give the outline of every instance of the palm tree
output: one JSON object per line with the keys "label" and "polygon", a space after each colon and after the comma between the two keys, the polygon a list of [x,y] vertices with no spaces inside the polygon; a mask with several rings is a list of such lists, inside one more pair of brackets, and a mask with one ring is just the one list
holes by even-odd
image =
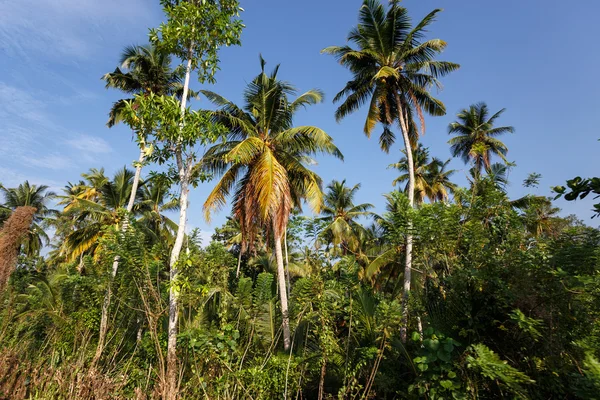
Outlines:
{"label": "palm tree", "polygon": [[46,218],[57,214],[57,211],[49,208],[48,203],[57,196],[53,191],[48,191],[49,187],[45,185],[31,185],[27,180],[15,188],[6,188],[0,184],[0,191],[4,194],[5,203],[0,207],[7,211],[14,211],[17,207],[30,206],[36,209],[33,219],[33,223],[23,243],[23,251],[30,256],[38,254],[43,246],[49,244],[49,238],[44,229],[43,224]]}
{"label": "palm tree", "polygon": [[173,245],[174,235],[177,230],[178,225],[164,214],[167,212],[174,211],[178,211],[180,206],[178,199],[170,191],[171,183],[168,177],[158,174],[142,181],[135,204],[133,211],[139,217],[137,221],[137,227],[142,229],[151,243],[156,243],[161,242],[169,247]]}
{"label": "palm tree", "polygon": [[[123,222],[118,211],[124,208],[129,199],[133,184],[134,172],[124,167],[116,172],[112,180],[105,176],[103,170],[92,169],[89,173],[82,174],[85,180],[82,184],[67,186],[65,194],[59,204],[65,204],[64,215],[71,219],[72,225],[72,230],[66,233],[64,240],[61,246],[61,253],[66,256],[68,260],[75,260],[85,254],[95,254],[98,249],[98,243],[104,232],[104,226],[120,226]],[[140,200],[142,193],[139,187],[135,197]]]}
{"label": "palm tree", "polygon": [[472,162],[477,172],[481,173],[482,169],[489,169],[491,166],[491,159],[492,155],[497,155],[506,163],[506,155],[508,150],[505,144],[496,137],[505,133],[513,133],[515,129],[511,126],[493,127],[496,120],[506,109],[502,109],[490,117],[488,108],[485,103],[481,102],[470,106],[467,110],[466,108],[457,114],[458,121],[452,122],[449,126],[449,134],[454,134],[458,135],[447,141],[451,146],[451,152],[454,157],[460,157],[466,164]]}
{"label": "palm tree", "polygon": [[[133,214],[142,216],[138,222],[152,242],[159,239],[167,243],[172,239],[172,231],[177,229],[176,224],[162,214],[165,210],[178,209],[178,202],[174,200],[167,200],[168,186],[157,178],[137,188],[136,192],[132,194],[135,178],[135,173],[125,167],[116,172],[112,180],[105,176],[104,170],[91,169],[89,173],[81,174],[85,180],[76,185],[68,184],[60,204],[65,204],[64,217],[70,219],[70,227],[63,221],[57,221],[64,238],[59,254],[71,261],[80,258],[85,254],[97,255],[99,248],[99,240],[104,234],[106,226],[114,226],[123,230],[128,223],[127,217],[123,218],[120,212],[130,200],[134,198]],[[111,283],[116,275],[119,259],[115,257],[107,290],[103,303],[98,344],[93,364],[97,362],[103,350],[108,324],[108,314],[112,292]]]}
{"label": "palm tree", "polygon": [[440,201],[444,202],[448,201],[449,195],[454,192],[457,186],[450,179],[453,174],[457,171],[452,169],[447,169],[448,165],[451,161],[450,158],[444,162],[439,159],[434,157],[429,166],[430,192],[429,196],[430,201]]}
{"label": "palm tree", "polygon": [[344,255],[349,250],[353,252],[356,251],[361,241],[360,239],[366,235],[365,229],[361,224],[356,221],[357,218],[371,216],[372,214],[369,210],[374,207],[372,204],[366,203],[355,205],[354,198],[361,185],[357,184],[352,187],[348,187],[345,180],[341,181],[333,180],[327,187],[327,192],[324,198],[324,204],[321,212],[323,216],[321,220],[327,223],[322,235],[326,237],[334,246],[340,246]]}
{"label": "palm tree", "polygon": [[137,203],[137,208],[140,214],[138,222],[138,226],[142,228],[149,239],[151,243],[165,243],[170,247],[174,240],[174,234],[177,230],[177,224],[164,215],[165,211],[177,211],[179,207],[178,199],[169,197],[169,182],[158,175],[145,181],[141,188],[141,196]]}
{"label": "palm tree", "polygon": [[[419,143],[413,152],[415,183],[415,200],[416,204],[422,204],[427,197],[431,202],[438,201],[447,201],[449,194],[453,192],[457,186],[450,181],[450,177],[457,171],[446,169],[450,161],[443,162],[437,158],[429,159],[429,150],[425,148]],[[396,163],[390,164],[388,168],[395,168],[402,174],[392,182],[394,186],[408,181],[409,177],[408,170],[408,162],[406,156]],[[408,183],[403,190],[407,193],[408,187]]]}
{"label": "palm tree", "polygon": [[[375,222],[374,226],[370,228],[373,238],[372,248],[369,252],[370,258],[364,270],[363,276],[374,283],[378,280],[381,281],[381,276],[385,274],[388,281],[392,276],[399,276],[402,272],[402,267],[398,257],[405,251],[405,243],[394,238],[401,237],[406,233],[408,202],[406,197],[397,192],[393,192],[385,195],[386,201],[386,212],[381,216],[377,216]],[[382,269],[386,270],[381,274]]]}
{"label": "palm tree", "polygon": [[[115,88],[132,95],[131,98],[118,100],[113,105],[109,113],[108,128],[124,120],[123,116],[127,103],[135,100],[133,96],[137,94],[147,94],[166,95],[181,94],[183,90],[182,79],[183,70],[177,67],[174,71],[171,67],[171,56],[155,46],[129,46],[124,49],[120,59],[120,66],[111,73],[105,74],[102,78],[106,83],[106,88]],[[137,164],[132,193],[136,193],[140,180],[142,165],[149,150],[145,147],[145,138],[139,136],[140,154]],[[130,213],[133,206],[134,198],[132,196],[127,204],[127,209]]]}
{"label": "palm tree", "polygon": [[480,170],[475,166],[469,169],[470,178],[468,178],[473,188],[473,194],[484,191],[485,186],[489,185],[505,193],[508,180],[509,167],[515,164],[506,165],[501,163],[493,163],[487,168],[485,168],[485,173],[483,176]]}
{"label": "palm tree", "polygon": [[123,121],[123,114],[127,101],[134,101],[134,94],[146,94],[153,93],[159,95],[170,95],[179,93],[183,90],[182,79],[182,69],[177,67],[174,71],[171,67],[172,59],[170,54],[160,50],[155,46],[126,46],[120,57],[120,66],[111,73],[105,74],[102,78],[106,83],[106,88],[118,89],[127,94],[131,94],[131,98],[118,100],[113,105],[109,113],[108,127],[112,127]]}
{"label": "palm tree", "polygon": [[233,215],[239,221],[244,244],[253,245],[257,225],[268,230],[273,238],[277,265],[279,290],[283,320],[284,346],[287,350],[290,345],[290,333],[283,256],[281,241],[285,233],[289,216],[294,207],[299,207],[304,199],[316,213],[320,210],[323,199],[320,177],[305,166],[311,161],[310,157],[318,153],[331,154],[341,159],[342,155],[328,135],[322,130],[313,126],[293,127],[293,116],[300,108],[320,102],[323,96],[319,90],[311,90],[290,101],[289,97],[297,93],[293,86],[277,79],[278,65],[270,75],[265,72],[265,61],[260,57],[261,73],[249,83],[244,93],[245,107],[240,107],[210,90],[201,92],[221,109],[213,113],[215,119],[229,129],[228,141],[214,146],[207,152],[203,164],[209,172],[223,174],[204,204],[205,216],[209,220],[212,212],[222,207],[233,190]]}
{"label": "palm tree", "polygon": [[[403,138],[407,158],[409,179],[407,193],[410,206],[414,206],[414,164],[412,158],[412,148],[418,139],[418,130],[414,121],[415,116],[419,118],[422,131],[424,127],[424,113],[435,115],[445,115],[445,108],[442,102],[431,95],[429,89],[433,86],[440,87],[439,78],[459,68],[458,64],[434,60],[435,56],[444,50],[446,43],[439,39],[422,41],[425,31],[440,10],[434,10],[413,27],[406,8],[400,6],[400,0],[392,0],[388,10],[377,0],[364,0],[359,13],[359,25],[351,30],[348,40],[356,45],[357,49],[347,45],[326,48],[322,51],[333,55],[353,74],[352,78],[333,100],[336,101],[345,99],[336,112],[336,118],[339,120],[356,111],[363,105],[368,103],[368,112],[364,129],[365,133],[369,138],[377,122],[383,124],[383,132],[380,137],[380,145],[386,153],[395,141],[395,136],[391,128],[397,122]],[[410,290],[410,277],[412,261],[412,235],[407,235],[404,292],[404,327],[401,333],[402,339],[406,341],[406,327],[408,319],[407,297]]]}

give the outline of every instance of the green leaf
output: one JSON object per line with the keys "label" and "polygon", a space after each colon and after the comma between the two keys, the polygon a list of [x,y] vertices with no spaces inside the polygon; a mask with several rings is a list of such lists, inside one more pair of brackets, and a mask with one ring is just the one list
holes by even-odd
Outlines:
{"label": "green leaf", "polygon": [[453,382],[449,380],[442,380],[441,382],[440,380],[440,384],[443,388],[447,389],[451,389],[453,386]]}
{"label": "green leaf", "polygon": [[450,362],[451,358],[450,354],[443,349],[439,349],[437,353],[437,357],[441,360],[445,362]]}
{"label": "green leaf", "polygon": [[432,351],[437,351],[440,345],[440,343],[438,339],[425,339],[423,343],[426,348]]}

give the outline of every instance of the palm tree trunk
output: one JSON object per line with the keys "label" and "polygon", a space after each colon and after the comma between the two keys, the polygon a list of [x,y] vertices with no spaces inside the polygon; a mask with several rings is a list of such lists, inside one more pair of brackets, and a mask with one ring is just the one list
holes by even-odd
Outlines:
{"label": "palm tree trunk", "polygon": [[[180,213],[177,233],[170,259],[170,274],[169,307],[168,340],[167,345],[166,400],[176,400],[178,396],[178,362],[177,355],[178,309],[179,309],[178,298],[179,293],[174,284],[178,276],[178,269],[177,265],[185,236],[189,189],[189,180],[191,171],[188,165],[184,161],[181,146],[182,145],[178,144],[175,152],[180,181]],[[186,65],[186,69],[180,110],[181,114],[181,129],[183,129],[183,117],[185,112],[188,94],[192,63],[193,44],[190,44],[188,51],[188,59]]]}
{"label": "palm tree trunk", "polygon": [[[407,339],[408,319],[409,314],[408,303],[411,286],[412,259],[413,239],[412,230],[413,226],[411,218],[407,223],[406,248],[406,253],[404,274],[403,287],[402,312],[402,324],[400,334],[402,343],[406,343]],[[399,112],[398,113],[407,159],[409,176],[408,185],[408,199],[410,207],[414,208],[414,183],[415,179],[414,172],[414,165],[412,149],[408,132],[408,125],[404,115],[402,104],[398,93],[396,93],[396,100]]]}
{"label": "palm tree trunk", "polygon": [[236,271],[236,278],[239,277],[240,270],[242,257],[242,252],[240,247],[238,258],[237,268]]}
{"label": "palm tree trunk", "polygon": [[[91,364],[93,368],[100,358],[104,349],[108,327],[108,316],[112,294],[112,284],[116,276],[118,270],[120,259],[119,255],[114,256],[110,279],[104,299],[102,307],[98,342],[95,354]],[[141,175],[142,165],[145,156],[144,147],[142,146],[140,150],[140,155],[133,182],[128,204],[126,209],[128,214],[132,211],[135,201],[137,191]],[[121,232],[125,233],[128,228],[128,217],[126,216],[121,228]]]}
{"label": "palm tree trunk", "polygon": [[288,293],[287,292],[289,298],[290,293],[289,292],[291,289],[290,277],[289,268],[288,245],[287,247],[287,227],[284,234],[284,241],[285,261],[285,269],[287,285]]}
{"label": "palm tree trunk", "polygon": [[[275,253],[277,264],[277,274],[282,316],[282,322],[284,346],[285,351],[289,350],[291,339],[289,320],[287,294],[285,275],[283,256],[281,242],[281,235],[274,234],[275,248]],[[278,231],[274,226],[274,232]]]}

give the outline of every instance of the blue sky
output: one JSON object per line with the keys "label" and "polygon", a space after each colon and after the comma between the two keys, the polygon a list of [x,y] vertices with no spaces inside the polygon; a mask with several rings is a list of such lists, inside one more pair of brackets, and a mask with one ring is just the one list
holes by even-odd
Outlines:
{"label": "blue sky", "polygon": [[[447,126],[461,108],[485,100],[493,111],[508,108],[499,123],[516,127],[516,133],[503,138],[510,150],[508,159],[517,163],[510,175],[509,195],[516,197],[528,192],[520,184],[530,171],[544,175],[537,193],[550,194],[549,188],[577,175],[592,176],[600,172],[599,146],[596,116],[600,106],[600,81],[595,78],[600,60],[598,15],[600,3],[593,0],[570,2],[527,0],[484,1],[478,0],[404,0],[415,21],[435,8],[445,8],[431,28],[429,38],[442,38],[449,44],[441,59],[461,63],[461,69],[443,80],[444,90],[437,95],[447,104],[447,116],[427,119],[427,131],[422,140],[434,157],[449,158]],[[121,97],[118,92],[105,90],[100,76],[114,69],[123,46],[146,43],[148,28],[158,26],[163,16],[157,0],[0,0],[0,182],[10,187],[26,179],[58,189],[92,167],[104,167],[109,174],[136,159],[137,151],[127,127],[105,128],[106,116],[112,102]],[[384,205],[382,194],[390,191],[395,172],[385,167],[399,159],[401,142],[387,155],[380,152],[376,136],[369,141],[362,133],[364,110],[338,124],[334,119],[332,99],[350,77],[331,57],[319,53],[326,46],[344,44],[348,30],[355,25],[361,0],[314,0],[292,1],[270,0],[243,1],[245,25],[242,47],[224,49],[217,84],[209,88],[239,103],[244,85],[259,72],[258,53],[262,53],[270,68],[280,62],[280,77],[295,84],[301,92],[316,87],[326,92],[325,102],[299,114],[296,123],[320,126],[333,136],[346,161],[321,158],[316,169],[325,181],[345,178],[349,184],[362,183],[357,201],[374,203],[380,212]],[[212,185],[207,182],[191,193],[189,224],[207,232],[222,223],[229,210],[222,211],[209,227],[202,219],[201,206]],[[564,214],[574,213],[589,222],[591,201],[571,203],[559,202]],[[457,159],[451,165],[459,170],[455,179],[464,185],[467,168]],[[208,106],[206,100],[194,101],[193,107]]]}

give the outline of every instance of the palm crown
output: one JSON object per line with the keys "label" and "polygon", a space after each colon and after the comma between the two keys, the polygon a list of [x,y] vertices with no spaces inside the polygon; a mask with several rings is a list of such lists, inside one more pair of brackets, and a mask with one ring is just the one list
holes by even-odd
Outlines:
{"label": "palm crown", "polygon": [[296,94],[296,89],[290,84],[277,79],[278,66],[270,75],[264,71],[265,63],[261,57],[261,73],[247,87],[244,93],[245,104],[243,108],[210,91],[201,92],[221,108],[213,114],[215,119],[229,129],[228,141],[215,146],[206,153],[204,164],[209,171],[224,174],[204,204],[205,216],[209,219],[211,213],[225,204],[227,196],[235,189],[233,200],[233,213],[240,222],[241,229],[247,243],[253,243],[252,237],[256,225],[272,227],[276,236],[282,234],[292,207],[300,207],[302,199],[306,201],[318,213],[322,203],[321,179],[305,165],[318,153],[331,154],[342,159],[342,155],[333,143],[332,138],[319,128],[312,126],[293,127],[293,116],[300,108],[320,102],[323,96],[319,90],[311,90],[290,101],[288,97]]}
{"label": "palm crown", "polygon": [[375,207],[370,203],[354,204],[354,198],[360,187],[360,183],[351,187],[347,186],[345,180],[341,181],[333,180],[327,187],[328,190],[324,198],[324,205],[322,211],[323,216],[320,220],[328,223],[322,234],[328,238],[334,246],[338,245],[343,247],[343,251],[350,250],[354,251],[360,243],[360,239],[366,235],[366,230],[356,219],[373,215],[369,210]]}
{"label": "palm crown", "polygon": [[[120,59],[120,66],[111,73],[105,74],[102,78],[106,83],[106,88],[115,88],[132,95],[154,93],[160,95],[181,94],[183,88],[182,81],[183,70],[181,68],[171,69],[171,56],[153,46],[129,46],[124,49]],[[107,125],[111,127],[122,121],[122,115],[127,101],[131,101],[134,99],[122,99],[114,103],[109,113],[109,118]]]}
{"label": "palm crown", "polygon": [[480,173],[483,168],[489,170],[491,166],[491,159],[492,155],[496,155],[506,162],[506,156],[508,149],[504,143],[496,137],[502,134],[515,132],[512,126],[493,127],[497,119],[506,109],[502,109],[490,117],[488,108],[485,103],[477,103],[462,111],[457,114],[458,120],[449,125],[449,134],[457,134],[449,142],[453,156],[459,157],[466,163],[472,161],[477,172]]}
{"label": "palm crown", "polygon": [[[420,144],[413,150],[413,157],[415,169],[415,187],[416,203],[423,203],[426,197],[431,201],[446,201],[451,193],[455,190],[456,185],[450,181],[450,177],[457,171],[446,169],[451,160],[443,161],[435,157],[429,159],[429,150]],[[401,174],[393,181],[393,185],[397,185],[408,181],[409,177],[408,172],[408,162],[406,157],[402,157],[397,163],[390,164],[388,168],[396,168]],[[407,191],[407,184],[404,190]]]}
{"label": "palm crown", "polygon": [[[70,185],[65,188],[65,192],[60,203],[65,205],[64,216],[70,220],[70,224],[66,225],[64,232],[58,232],[65,237],[61,247],[61,253],[71,260],[75,259],[85,253],[94,253],[98,244],[99,239],[103,236],[105,226],[117,225],[122,222],[118,212],[127,202],[131,193],[134,173],[128,169],[124,168],[116,172],[112,180],[105,175],[103,169],[99,170],[93,169],[82,175],[85,180],[75,185]],[[137,200],[141,200],[142,191],[140,187],[136,195]],[[139,201],[134,208],[134,212],[141,212]]]}
{"label": "palm crown", "polygon": [[335,46],[326,48],[322,51],[334,55],[352,74],[352,78],[336,96],[334,101],[345,99],[336,112],[336,117],[339,121],[368,102],[368,113],[364,128],[365,135],[370,136],[377,123],[383,123],[384,129],[380,139],[380,146],[387,152],[396,139],[390,127],[401,118],[406,121],[406,127],[401,124],[400,129],[407,128],[413,144],[417,141],[418,132],[412,116],[418,116],[423,126],[423,112],[433,115],[445,115],[445,108],[442,102],[432,96],[428,90],[433,86],[440,86],[438,78],[443,76],[458,68],[458,64],[434,60],[435,56],[444,50],[446,43],[438,38],[422,42],[426,28],[434,19],[439,10],[434,10],[413,28],[406,8],[400,6],[398,1],[392,1],[391,6],[387,12],[382,4],[374,0],[365,0],[360,10],[358,26],[351,30],[347,40],[356,45],[356,49],[349,46]]}

